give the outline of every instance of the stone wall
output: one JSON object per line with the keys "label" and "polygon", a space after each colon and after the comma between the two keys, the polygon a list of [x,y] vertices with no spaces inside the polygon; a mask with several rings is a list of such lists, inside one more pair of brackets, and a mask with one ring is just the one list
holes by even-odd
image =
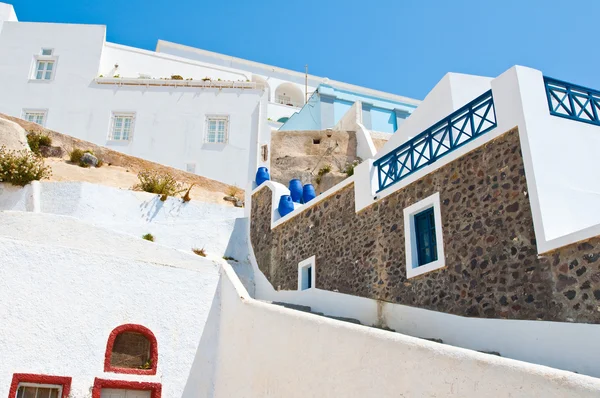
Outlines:
{"label": "stone wall", "polygon": [[[317,193],[325,191],[338,183],[347,177],[345,171],[346,167],[357,159],[357,144],[355,131],[278,131],[271,134],[271,179],[288,186],[290,180],[296,178],[301,180],[304,184],[311,183],[315,186]],[[330,171],[320,177],[318,175],[320,170],[326,166],[330,166]]]}
{"label": "stone wall", "polygon": [[[516,319],[600,323],[600,239],[596,238],[538,257],[518,132],[514,129],[385,198],[357,214],[354,209],[354,185],[349,185],[274,229],[270,230],[271,190],[263,189],[254,194],[252,202],[251,240],[259,267],[275,288],[292,290],[297,288],[297,266],[299,262],[316,254],[316,287],[328,290],[424,308],[463,316]],[[406,279],[403,209],[436,192],[440,193],[446,268],[411,279]]]}

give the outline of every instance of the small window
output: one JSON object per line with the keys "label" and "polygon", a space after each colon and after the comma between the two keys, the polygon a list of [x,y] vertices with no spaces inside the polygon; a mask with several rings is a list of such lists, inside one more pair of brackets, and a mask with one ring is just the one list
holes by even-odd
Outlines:
{"label": "small window", "polygon": [[41,55],[44,56],[52,56],[53,54],[53,49],[42,49],[41,51]]}
{"label": "small window", "polygon": [[104,370],[109,372],[136,374],[156,374],[158,355],[157,344],[156,339],[150,330],[141,325],[128,324],[120,326],[113,330],[109,336],[105,358]]}
{"label": "small window", "polygon": [[404,210],[405,245],[406,253],[406,269],[407,279],[445,267],[445,260],[443,246],[441,218],[440,199],[439,192],[412,205]]}
{"label": "small window", "polygon": [[126,142],[131,140],[132,134],[133,133],[135,114],[113,113],[111,127],[109,135],[109,140],[114,141],[122,141]]}
{"label": "small window", "polygon": [[310,289],[315,287],[316,274],[315,273],[315,255],[298,264],[298,290],[305,290]]}
{"label": "small window", "polygon": [[186,171],[190,173],[195,173],[196,168],[196,164],[194,163],[186,163]]}
{"label": "small window", "polygon": [[37,60],[36,64],[36,68],[34,78],[36,80],[52,80],[53,77],[55,61],[53,60]]}
{"label": "small window", "polygon": [[313,139],[313,144],[315,145],[319,145],[321,141],[320,139]]}
{"label": "small window", "polygon": [[26,373],[14,373],[12,379],[8,396],[11,398],[66,398],[70,395],[71,381],[71,377],[45,375]]}
{"label": "small window", "polygon": [[46,117],[46,111],[40,111],[42,110],[37,111],[31,110],[24,110],[23,113],[23,119],[29,122],[33,122],[43,126],[45,125]]}
{"label": "small window", "polygon": [[268,144],[267,146],[266,144],[261,146],[261,157],[263,162],[267,162],[268,160]]}
{"label": "small window", "polygon": [[213,116],[207,118],[207,126],[206,143],[226,143],[228,138],[228,130],[229,118],[226,116]]}
{"label": "small window", "polygon": [[418,266],[422,266],[437,260],[437,249],[435,231],[435,223],[433,206],[414,216],[415,232],[417,242],[418,260]]}

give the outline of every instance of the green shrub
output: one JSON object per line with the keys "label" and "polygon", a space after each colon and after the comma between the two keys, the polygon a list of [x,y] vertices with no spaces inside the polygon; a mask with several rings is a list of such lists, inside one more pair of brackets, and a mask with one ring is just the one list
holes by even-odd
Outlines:
{"label": "green shrub", "polygon": [[82,150],[78,148],[74,148],[69,154],[70,161],[75,164],[79,164],[85,152]]}
{"label": "green shrub", "polygon": [[51,167],[45,166],[43,158],[25,149],[20,151],[8,150],[3,145],[0,149],[0,181],[23,187],[32,181],[46,179],[51,176]]}
{"label": "green shrub", "polygon": [[184,80],[182,76],[180,75],[171,75],[171,79],[174,80]]}
{"label": "green shrub", "polygon": [[45,146],[51,146],[53,140],[47,135],[34,132],[29,132],[26,137],[31,151],[40,156],[40,147]]}
{"label": "green shrub", "polygon": [[360,160],[357,159],[351,163],[347,164],[347,165],[344,171],[347,176],[349,177],[353,175],[354,173],[354,169],[359,163],[360,165]]}
{"label": "green shrub", "polygon": [[320,184],[323,176],[328,173],[331,172],[332,168],[333,167],[329,164],[328,164],[324,166],[318,171],[318,174],[315,180],[317,184]]}
{"label": "green shrub", "polygon": [[145,240],[149,240],[148,241],[154,242],[154,236],[152,234],[148,233],[146,234],[141,237]]}
{"label": "green shrub", "polygon": [[133,187],[134,190],[138,190],[161,195],[166,200],[166,196],[174,196],[184,191],[182,186],[170,173],[147,170],[144,170],[138,173],[138,178],[140,182]]}

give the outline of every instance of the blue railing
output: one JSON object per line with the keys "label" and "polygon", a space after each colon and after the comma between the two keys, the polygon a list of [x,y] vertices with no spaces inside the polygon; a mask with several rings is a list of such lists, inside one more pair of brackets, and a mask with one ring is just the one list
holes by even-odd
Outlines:
{"label": "blue railing", "polygon": [[378,175],[379,188],[377,192],[381,191],[420,169],[434,162],[440,158],[481,135],[491,130],[497,126],[493,97],[490,90],[402,145],[374,162]]}
{"label": "blue railing", "polygon": [[550,114],[556,116],[592,124],[596,125],[600,125],[600,121],[599,117],[600,111],[600,91],[594,90],[551,78],[544,77],[546,92]]}

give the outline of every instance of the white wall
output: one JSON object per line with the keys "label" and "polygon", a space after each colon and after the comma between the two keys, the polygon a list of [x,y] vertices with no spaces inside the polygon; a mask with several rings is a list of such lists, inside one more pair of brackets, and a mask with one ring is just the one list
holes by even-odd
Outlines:
{"label": "white wall", "polygon": [[[13,373],[33,373],[72,377],[72,397],[88,397],[95,377],[126,380],[162,382],[164,398],[181,396],[209,314],[218,280],[216,265],[203,258],[92,226],[67,217],[19,212],[0,212],[0,282],[0,320],[0,395],[7,396]],[[103,372],[104,358],[108,336],[115,327],[128,323],[141,324],[150,329],[157,338],[159,359],[156,376],[123,375]]]}
{"label": "white wall", "polygon": [[[400,396],[413,397],[543,397],[547,398],[568,396],[595,397],[600,393],[600,381],[593,378],[488,355],[401,335],[341,322],[255,301],[248,296],[228,267],[224,267],[219,288],[221,312],[218,321],[207,325],[207,329],[219,328],[217,371],[212,382],[209,375],[196,375],[194,391],[190,384],[184,396],[243,397],[396,397]],[[196,358],[197,369],[202,369],[201,359]],[[204,393],[214,384],[214,394]]]}
{"label": "white wall", "polygon": [[[138,238],[147,233],[151,233],[155,238],[156,243],[189,252],[193,248],[205,248],[207,252],[221,257],[230,245],[230,240],[238,218],[243,217],[244,209],[193,200],[187,203],[178,198],[169,197],[165,202],[160,201],[160,196],[143,192],[138,192],[82,182],[41,182],[37,199],[40,212],[73,217],[91,224],[128,234]],[[9,210],[32,211],[31,185],[21,188],[0,183],[0,210]]]}
{"label": "white wall", "polygon": [[18,21],[16,14],[12,5],[10,4],[4,3],[0,3],[0,32],[1,32],[4,21]]}
{"label": "white wall", "polygon": [[[362,104],[360,101],[356,101],[334,127],[334,130],[349,131],[355,131],[357,143],[356,155],[364,160],[371,158],[376,155],[376,148],[372,139],[372,134],[362,123]],[[380,133],[388,137],[391,135],[386,133]]]}
{"label": "white wall", "polygon": [[515,67],[511,72],[516,82],[512,97],[506,99],[506,111],[498,105],[499,118],[501,114],[519,124],[524,155],[529,192],[533,210],[534,222],[539,251],[543,252],[600,234],[600,176],[597,171],[599,166],[596,148],[600,147],[600,127],[550,115],[541,71],[523,67]]}
{"label": "white wall", "polygon": [[[24,109],[48,109],[46,127],[129,154],[185,170],[187,163],[196,163],[196,173],[222,182],[244,186],[254,175],[257,165],[253,162],[257,136],[269,131],[259,123],[260,104],[266,101],[266,92],[262,90],[240,89],[127,86],[94,83],[93,79],[116,63],[120,64],[117,72],[124,78],[126,73],[136,76],[137,72],[154,73],[159,77],[177,73],[185,76],[204,76],[208,73],[206,67],[187,60],[180,60],[168,55],[160,56],[154,53],[111,44],[104,45],[105,26],[6,22],[0,37],[0,70],[4,70],[0,77],[0,111],[20,118]],[[42,47],[52,48],[58,58],[54,80],[50,82],[29,81],[34,59]],[[108,139],[112,111],[136,113],[133,138],[129,143],[114,143]],[[229,141],[226,145],[205,143],[206,115],[229,115]],[[221,68],[222,78],[243,79],[244,75]]]}
{"label": "white wall", "polygon": [[453,73],[447,73],[426,96],[426,97],[404,122],[398,128],[396,132],[378,153],[376,157],[380,157],[401,145],[409,139],[419,134],[439,121],[486,91],[490,89],[490,84],[491,78],[469,75]]}

